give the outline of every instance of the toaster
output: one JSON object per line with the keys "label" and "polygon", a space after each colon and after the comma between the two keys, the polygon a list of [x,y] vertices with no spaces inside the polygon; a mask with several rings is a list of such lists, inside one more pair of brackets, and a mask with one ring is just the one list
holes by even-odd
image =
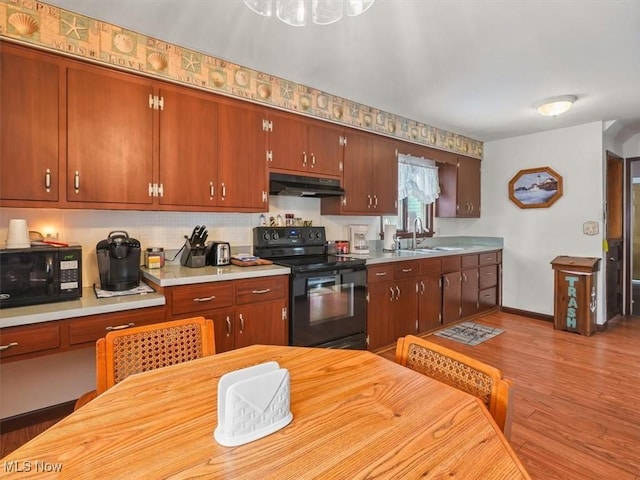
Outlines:
{"label": "toaster", "polygon": [[207,247],[206,260],[206,265],[215,266],[222,266],[230,264],[231,256],[230,244],[227,242],[216,241],[212,241]]}

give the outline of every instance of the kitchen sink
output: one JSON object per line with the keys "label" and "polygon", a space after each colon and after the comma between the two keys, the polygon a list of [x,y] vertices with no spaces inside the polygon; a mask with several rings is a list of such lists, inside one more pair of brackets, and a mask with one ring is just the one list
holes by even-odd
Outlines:
{"label": "kitchen sink", "polygon": [[426,254],[453,251],[457,251],[464,250],[464,247],[437,246],[433,247],[427,247],[411,249],[412,248],[406,249],[401,249],[400,251],[412,253]]}

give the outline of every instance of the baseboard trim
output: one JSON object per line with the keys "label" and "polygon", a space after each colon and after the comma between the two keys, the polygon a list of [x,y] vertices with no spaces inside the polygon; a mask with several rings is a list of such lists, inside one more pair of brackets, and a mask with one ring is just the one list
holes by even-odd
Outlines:
{"label": "baseboard trim", "polygon": [[62,418],[73,412],[76,400],[67,402],[24,413],[9,417],[0,420],[0,432],[5,433],[36,425],[43,422]]}
{"label": "baseboard trim", "polygon": [[540,313],[517,309],[509,307],[502,306],[501,311],[506,313],[523,316],[535,319],[546,321],[553,323],[554,321],[554,316]]}

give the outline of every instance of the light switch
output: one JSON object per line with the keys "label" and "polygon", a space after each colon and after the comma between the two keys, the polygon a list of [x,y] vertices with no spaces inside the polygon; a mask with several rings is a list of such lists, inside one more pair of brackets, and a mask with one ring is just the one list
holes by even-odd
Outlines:
{"label": "light switch", "polygon": [[599,232],[599,226],[598,222],[594,221],[588,221],[583,223],[583,233],[586,235],[597,235]]}

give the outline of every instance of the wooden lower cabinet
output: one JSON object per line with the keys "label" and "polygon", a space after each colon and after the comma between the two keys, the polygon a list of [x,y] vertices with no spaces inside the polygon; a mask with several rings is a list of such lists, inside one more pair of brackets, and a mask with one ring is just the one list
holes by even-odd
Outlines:
{"label": "wooden lower cabinet", "polygon": [[418,308],[418,334],[439,328],[442,323],[442,317],[441,313],[442,309],[441,266],[441,258],[430,258],[428,259],[421,259],[419,263],[419,269],[420,275],[417,280]]}
{"label": "wooden lower cabinet", "polygon": [[450,324],[465,318],[468,318],[498,307],[500,303],[500,288],[501,254],[500,250],[481,254],[463,255],[448,257],[443,262],[443,302],[442,313],[444,325]]}
{"label": "wooden lower cabinet", "polygon": [[416,279],[419,273],[417,260],[385,264],[368,268],[367,276],[368,292],[368,312],[367,321],[368,349],[375,349],[394,342],[401,336],[417,333],[418,325],[418,299],[416,285]]}
{"label": "wooden lower cabinet", "polygon": [[167,319],[178,319],[201,315],[214,321],[216,352],[218,353],[255,344],[288,345],[288,276],[277,276],[252,279],[208,283],[171,287],[164,289],[168,300]]}
{"label": "wooden lower cabinet", "polygon": [[0,362],[3,363],[37,357],[82,348],[92,347],[99,338],[103,337],[110,331],[155,323],[164,321],[164,306],[157,306],[111,313],[72,318],[34,324],[9,327],[0,329]]}

